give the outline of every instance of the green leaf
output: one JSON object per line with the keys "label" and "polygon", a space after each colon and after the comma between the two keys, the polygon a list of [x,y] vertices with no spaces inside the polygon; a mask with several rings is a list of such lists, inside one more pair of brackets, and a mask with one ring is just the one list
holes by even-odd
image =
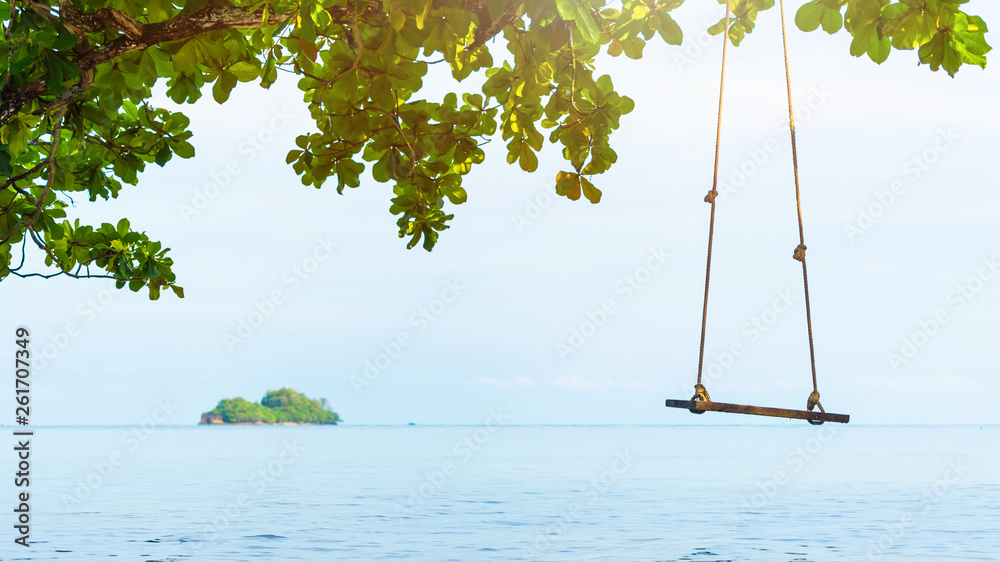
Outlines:
{"label": "green leaf", "polygon": [[151,21],[162,21],[169,18],[174,9],[170,0],[149,0],[147,4],[148,15],[149,15]]}
{"label": "green leaf", "polygon": [[171,289],[175,294],[178,298],[184,298],[184,290],[182,287],[175,285],[171,285],[170,287]]}
{"label": "green leaf", "polygon": [[276,60],[273,55],[269,55],[265,64],[262,74],[261,87],[268,88],[274,83],[277,78]]}
{"label": "green leaf", "polygon": [[235,74],[226,70],[222,70],[213,88],[213,96],[216,102],[220,104],[225,103],[228,99],[232,90],[237,85],[237,79]]}
{"label": "green leaf", "polygon": [[957,13],[951,31],[951,46],[961,57],[963,63],[976,65],[985,68],[987,63],[986,54],[992,50],[985,40],[985,35],[987,27],[984,21],[979,16],[967,16],[962,13]]}
{"label": "green leaf", "polygon": [[63,92],[66,88],[64,83],[69,80],[76,79],[79,72],[77,67],[66,60],[62,55],[52,51],[45,53],[45,59],[48,70],[46,85],[50,93],[56,94]]}
{"label": "green leaf", "polygon": [[581,176],[580,179],[583,194],[593,205],[601,201],[602,192],[598,189],[589,181],[585,178]]}
{"label": "green leaf", "polygon": [[173,144],[173,152],[178,156],[185,159],[191,158],[195,156],[195,150],[193,146],[189,143],[182,141]]}
{"label": "green leaf", "polygon": [[599,30],[593,16],[593,12],[591,6],[584,0],[556,0],[556,7],[561,18],[566,21],[572,21],[576,23],[576,27],[584,41],[593,44],[597,44],[599,40]]}
{"label": "green leaf", "polygon": [[822,24],[823,30],[830,34],[835,33],[841,29],[843,24],[843,20],[841,12],[838,10],[826,10],[822,19]]}
{"label": "green leaf", "polygon": [[564,172],[558,172],[556,179],[556,192],[560,195],[565,196],[571,200],[578,200],[581,195],[581,184],[579,174]]}
{"label": "green leaf", "polygon": [[888,58],[891,50],[891,41],[887,38],[883,38],[874,42],[872,46],[867,52],[870,59],[878,64],[880,64]]}
{"label": "green leaf", "polygon": [[199,67],[200,58],[197,49],[197,41],[193,39],[189,39],[178,51],[171,56],[170,60],[174,69],[179,72],[187,74],[201,74]]}
{"label": "green leaf", "polygon": [[239,61],[230,66],[228,70],[241,82],[248,82],[260,77],[260,71],[256,66],[244,61]]}
{"label": "green leaf", "polygon": [[491,20],[496,21],[504,12],[508,3],[508,0],[487,0],[487,9]]}
{"label": "green leaf", "polygon": [[538,163],[537,157],[530,147],[527,143],[522,143],[519,152],[519,162],[520,166],[524,171],[533,172],[537,169]]}
{"label": "green leaf", "polygon": [[683,41],[683,33],[680,27],[674,19],[668,13],[660,12],[659,15],[661,25],[658,31],[662,39],[667,43],[673,45],[681,45]]}
{"label": "green leaf", "polygon": [[424,240],[422,246],[426,251],[431,251],[436,243],[439,235],[438,233],[431,229],[424,229],[423,233],[424,235]]}
{"label": "green leaf", "polygon": [[396,104],[395,97],[390,80],[385,75],[381,75],[374,78],[369,88],[371,98],[380,108],[386,111],[391,111],[395,109]]}
{"label": "green leaf", "polygon": [[390,25],[394,30],[399,31],[404,27],[406,19],[406,15],[403,13],[402,8],[398,3],[393,1],[394,2],[390,2],[390,6],[388,11],[389,15],[389,21]]}
{"label": "green leaf", "polygon": [[556,7],[561,18],[566,21],[572,21],[576,18],[579,11],[579,0],[556,0]]}
{"label": "green leaf", "polygon": [[809,32],[817,29],[823,21],[824,15],[827,10],[821,0],[812,0],[799,8],[795,16],[795,23],[800,30]]}
{"label": "green leaf", "polygon": [[575,21],[583,39],[589,43],[596,44],[599,42],[599,29],[588,7]]}
{"label": "green leaf", "polygon": [[423,29],[428,16],[432,8],[433,0],[423,0],[423,8],[421,12],[417,15],[416,20],[416,25],[418,29]]}
{"label": "green leaf", "polygon": [[624,115],[632,112],[635,106],[634,101],[630,98],[626,96],[621,96],[619,101],[618,108],[620,114]]}
{"label": "green leaf", "polygon": [[67,51],[73,48],[78,43],[78,37],[74,34],[62,31],[58,34],[57,38],[52,45],[52,49],[56,51]]}
{"label": "green leaf", "polygon": [[460,182],[461,181],[460,177],[452,174],[448,176],[444,179],[438,189],[454,204],[461,204],[466,202],[468,197],[465,189],[461,187]]}
{"label": "green leaf", "polygon": [[9,177],[13,172],[10,165],[11,157],[6,145],[0,145],[0,176]]}
{"label": "green leaf", "polygon": [[608,54],[613,57],[619,56],[624,50],[623,44],[619,39],[615,38],[611,42],[608,47]]}
{"label": "green leaf", "polygon": [[154,162],[162,168],[170,159],[173,154],[168,145],[164,145],[157,151]]}
{"label": "green leaf", "polygon": [[637,60],[641,59],[645,43],[641,38],[633,37],[621,42],[626,56],[630,59]]}
{"label": "green leaf", "polygon": [[865,27],[853,30],[854,36],[850,46],[850,54],[858,58],[875,47],[877,42],[876,31],[873,26],[865,26]]}

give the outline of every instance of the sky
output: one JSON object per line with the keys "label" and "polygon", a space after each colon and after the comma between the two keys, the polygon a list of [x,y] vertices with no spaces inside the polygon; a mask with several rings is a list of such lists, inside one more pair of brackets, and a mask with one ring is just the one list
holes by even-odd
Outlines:
{"label": "sky", "polygon": [[[208,97],[180,109],[190,116],[197,157],[150,168],[111,202],[78,202],[68,213],[85,223],[116,222],[123,217],[170,248],[184,300],[116,290],[109,280],[5,279],[0,287],[0,330],[10,336],[0,355],[12,359],[15,327],[29,327],[36,363],[31,377],[33,425],[140,424],[165,410],[170,424],[194,424],[223,397],[259,400],[267,390],[290,386],[313,397],[325,397],[348,424],[474,424],[499,407],[517,424],[651,424],[798,423],[720,414],[697,416],[663,407],[664,398],[690,398],[697,368],[709,206],[701,200],[711,186],[721,40],[701,32],[721,15],[715,3],[689,2],[674,13],[687,35],[679,48],[651,40],[641,61],[601,57],[597,72],[611,75],[618,91],[637,102],[612,140],[619,162],[595,182],[605,195],[599,205],[555,196],[554,177],[565,165],[556,147],[546,147],[533,175],[506,164],[500,138],[486,147],[487,159],[464,180],[469,196],[432,252],[406,250],[388,208],[392,186],[369,179],[345,194],[304,186],[284,160],[296,137],[314,130],[292,75],[284,75],[270,91],[242,83],[223,106]],[[859,424],[999,423],[996,348],[1000,307],[1000,198],[992,168],[999,148],[998,67],[964,67],[954,79],[916,64],[915,53],[894,51],[883,66],[848,55],[849,35],[790,30],[789,41],[819,387],[827,412],[848,413]],[[705,368],[708,390],[716,401],[802,409],[811,388],[800,265],[790,258],[798,240],[778,13],[763,12],[755,32],[729,54]],[[454,87],[449,75],[432,65],[425,96],[433,101]],[[1000,27],[1000,5],[974,0],[965,9]],[[178,110],[160,94],[156,103]]]}

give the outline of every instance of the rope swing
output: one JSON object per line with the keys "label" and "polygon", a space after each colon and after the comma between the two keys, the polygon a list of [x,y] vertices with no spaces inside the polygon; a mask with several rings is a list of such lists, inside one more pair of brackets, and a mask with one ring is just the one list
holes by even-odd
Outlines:
{"label": "rope swing", "polygon": [[810,424],[819,425],[826,421],[848,423],[849,415],[826,413],[820,402],[817,379],[806,256],[797,156],[797,152],[785,16],[784,0],[779,2],[784,60],[793,169],[798,225],[799,243],[791,256],[802,264],[802,270],[813,389],[808,398],[806,411],[713,402],[702,382],[712,258],[720,152],[722,115],[729,27],[730,23],[730,6],[727,0],[724,31],[716,141],[712,187],[703,200],[711,205],[710,214],[704,295],[697,377],[694,396],[689,400],[666,400],[666,407],[683,408],[697,414],[712,411],[801,419],[807,420]]}

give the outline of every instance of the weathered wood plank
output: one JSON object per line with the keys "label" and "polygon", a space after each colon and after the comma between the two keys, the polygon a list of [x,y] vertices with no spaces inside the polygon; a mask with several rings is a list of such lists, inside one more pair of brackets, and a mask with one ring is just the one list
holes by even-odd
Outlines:
{"label": "weathered wood plank", "polygon": [[841,423],[849,423],[850,415],[776,408],[725,403],[719,402],[687,400],[675,400],[667,399],[665,405],[669,407],[686,409],[695,413],[700,413],[711,411],[796,419],[815,421],[827,421]]}

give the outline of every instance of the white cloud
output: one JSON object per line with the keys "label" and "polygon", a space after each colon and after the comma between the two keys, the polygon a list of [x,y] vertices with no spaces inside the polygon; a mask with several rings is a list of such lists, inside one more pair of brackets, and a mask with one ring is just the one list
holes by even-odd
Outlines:
{"label": "white cloud", "polygon": [[606,387],[612,386],[616,383],[612,379],[606,378],[600,381],[591,381],[577,374],[555,377],[551,382],[552,386],[565,389],[574,390],[595,391],[600,390]]}
{"label": "white cloud", "polygon": [[981,385],[975,379],[953,375],[938,375],[929,377],[916,379],[883,377],[879,378],[864,379],[861,383],[862,387],[869,389],[898,391],[916,391],[928,394],[952,394],[959,388],[964,396],[981,395],[985,393]]}
{"label": "white cloud", "polygon": [[536,384],[534,380],[524,376],[518,376],[512,380],[502,379],[497,379],[486,377],[480,377],[474,382],[468,384],[479,386],[491,386],[501,388],[508,387],[527,388],[534,387]]}

